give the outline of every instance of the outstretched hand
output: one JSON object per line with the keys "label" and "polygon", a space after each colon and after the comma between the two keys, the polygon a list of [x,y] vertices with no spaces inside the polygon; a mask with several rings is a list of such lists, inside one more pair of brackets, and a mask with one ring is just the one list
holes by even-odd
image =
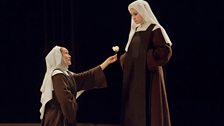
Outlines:
{"label": "outstretched hand", "polygon": [[116,54],[112,56],[111,56],[106,59],[106,62],[108,62],[108,64],[115,63],[113,62],[117,61],[117,54]]}
{"label": "outstretched hand", "polygon": [[116,62],[114,61],[117,61],[117,54],[114,55],[109,57],[100,65],[103,71],[109,64]]}

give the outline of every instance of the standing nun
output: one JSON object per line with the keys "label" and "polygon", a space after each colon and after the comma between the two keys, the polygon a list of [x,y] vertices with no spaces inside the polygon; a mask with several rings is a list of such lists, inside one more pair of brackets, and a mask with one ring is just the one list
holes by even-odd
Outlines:
{"label": "standing nun", "polygon": [[170,59],[172,52],[171,46],[172,44],[165,30],[159,23],[151,10],[149,5],[147,1],[141,0],[137,0],[128,5],[128,9],[132,17],[131,22],[131,29],[129,34],[129,38],[125,49],[126,51],[121,57],[120,59],[123,70],[123,94],[121,116],[121,126],[171,126],[167,97],[164,80],[163,66],[167,64]]}

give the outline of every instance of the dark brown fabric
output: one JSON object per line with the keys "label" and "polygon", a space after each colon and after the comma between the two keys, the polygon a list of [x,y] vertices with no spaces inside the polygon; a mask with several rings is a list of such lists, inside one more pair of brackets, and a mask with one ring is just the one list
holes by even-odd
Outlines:
{"label": "dark brown fabric", "polygon": [[78,92],[80,90],[85,90],[97,88],[105,88],[107,83],[105,77],[105,76],[100,66],[93,68],[88,71],[72,75],[74,76],[72,77],[74,77],[77,84],[77,88]]}
{"label": "dark brown fabric", "polygon": [[123,70],[124,61],[126,54],[125,52],[124,55],[123,53],[120,57],[120,61],[121,67]]}
{"label": "dark brown fabric", "polygon": [[140,31],[135,33],[133,37],[127,52],[122,56],[121,60],[123,71],[123,95],[121,117],[121,126],[170,126],[170,119],[167,99],[165,86],[164,82],[163,71],[163,67],[169,60],[172,54],[171,47],[165,42],[160,29],[157,29],[152,32],[154,25],[150,25],[146,31]]}
{"label": "dark brown fabric", "polygon": [[106,87],[107,83],[106,84],[106,79],[102,70],[99,66],[92,69],[82,73],[71,75],[73,76],[68,76],[62,73],[57,74],[52,77],[54,90],[53,93],[53,99],[51,100],[46,104],[44,118],[42,121],[42,126],[76,126],[76,115],[78,107],[77,104],[76,99],[76,95],[77,91],[82,90],[86,90],[94,88],[102,88]]}

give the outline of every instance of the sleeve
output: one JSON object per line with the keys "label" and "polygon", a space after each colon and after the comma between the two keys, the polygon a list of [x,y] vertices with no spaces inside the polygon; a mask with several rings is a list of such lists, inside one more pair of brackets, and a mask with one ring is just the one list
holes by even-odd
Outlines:
{"label": "sleeve", "polygon": [[81,73],[74,73],[73,76],[75,80],[77,85],[77,88],[78,92],[80,90],[87,90],[97,88],[103,88],[107,87],[106,77],[105,76],[103,71],[100,66],[98,66],[96,67]]}
{"label": "sleeve", "polygon": [[149,69],[153,69],[153,67],[162,66],[166,64],[170,59],[172,55],[172,50],[170,45],[166,43],[166,42],[162,34],[161,29],[157,29],[152,32],[152,37],[153,47],[149,49],[148,48],[147,55],[147,65]]}
{"label": "sleeve", "polygon": [[123,65],[125,60],[126,53],[125,53],[121,55],[120,58],[120,64],[122,69],[123,69]]}
{"label": "sleeve", "polygon": [[53,85],[55,96],[59,103],[64,117],[68,122],[69,123],[75,123],[76,116],[77,106],[75,99],[75,98],[67,84],[68,82],[64,74],[58,73],[60,74],[57,74],[52,77]]}

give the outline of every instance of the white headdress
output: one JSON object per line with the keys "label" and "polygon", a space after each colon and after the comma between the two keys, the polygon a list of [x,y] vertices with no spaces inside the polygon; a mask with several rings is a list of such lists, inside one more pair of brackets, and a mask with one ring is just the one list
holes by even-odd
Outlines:
{"label": "white headdress", "polygon": [[63,63],[63,60],[62,55],[60,49],[62,48],[58,46],[55,46],[48,54],[45,58],[47,70],[46,71],[42,85],[40,90],[42,93],[40,102],[42,103],[40,110],[41,116],[40,114],[40,119],[43,119],[44,111],[45,111],[45,107],[46,103],[52,99],[53,84],[52,81],[52,72],[57,68],[59,68],[63,70],[67,70],[68,66]]}
{"label": "white headdress", "polygon": [[126,45],[125,50],[127,51],[133,36],[137,27],[138,26],[137,32],[138,31],[143,31],[147,30],[148,26],[151,24],[156,24],[155,28],[154,29],[154,30],[158,28],[160,28],[162,32],[164,38],[167,44],[168,42],[171,46],[172,44],[164,28],[160,25],[158,21],[154,15],[147,1],[142,0],[138,0],[136,1],[135,1],[130,4],[129,4],[128,8],[129,12],[131,8],[135,9],[143,18],[144,19],[144,23],[140,24],[140,25],[136,25],[136,24],[132,18],[131,21],[131,27],[129,35],[128,41]]}

